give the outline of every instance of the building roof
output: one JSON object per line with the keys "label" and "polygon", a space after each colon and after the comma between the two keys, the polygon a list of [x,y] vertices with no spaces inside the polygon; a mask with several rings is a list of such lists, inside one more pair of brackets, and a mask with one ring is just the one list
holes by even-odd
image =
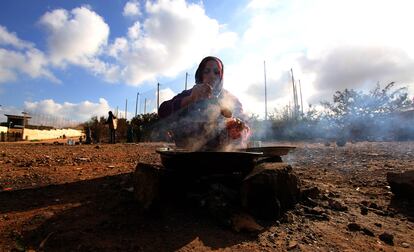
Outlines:
{"label": "building roof", "polygon": [[5,116],[11,119],[28,119],[32,118],[31,116],[27,116],[26,114],[26,116],[14,115],[4,114]]}

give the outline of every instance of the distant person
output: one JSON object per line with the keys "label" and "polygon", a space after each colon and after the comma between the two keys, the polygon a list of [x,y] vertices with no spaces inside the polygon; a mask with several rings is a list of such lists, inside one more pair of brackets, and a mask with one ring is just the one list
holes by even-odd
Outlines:
{"label": "distant person", "polygon": [[224,67],[222,61],[216,57],[210,56],[203,59],[196,70],[195,77],[195,84],[190,90],[185,90],[171,99],[162,103],[158,111],[159,117],[166,120],[166,126],[171,128],[168,133],[175,142],[178,147],[183,147],[192,150],[228,150],[244,146],[250,134],[250,130],[246,123],[246,117],[243,110],[241,102],[232,94],[223,88],[223,79]]}
{"label": "distant person", "polygon": [[108,118],[106,123],[109,125],[109,129],[110,141],[111,144],[114,144],[116,140],[115,138],[117,125],[117,120],[116,116],[113,115],[112,111],[109,111],[108,114]]}

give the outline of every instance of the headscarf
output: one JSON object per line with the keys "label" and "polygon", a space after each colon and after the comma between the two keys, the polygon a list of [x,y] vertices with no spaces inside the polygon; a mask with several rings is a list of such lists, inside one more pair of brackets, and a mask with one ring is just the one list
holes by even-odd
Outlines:
{"label": "headscarf", "polygon": [[203,71],[205,67],[207,62],[211,60],[216,61],[218,65],[220,73],[220,78],[221,82],[223,81],[223,77],[224,67],[222,62],[219,58],[212,56],[207,56],[209,57],[205,57],[200,63],[196,71],[195,78],[195,83],[197,84],[201,84],[202,82],[202,77]]}

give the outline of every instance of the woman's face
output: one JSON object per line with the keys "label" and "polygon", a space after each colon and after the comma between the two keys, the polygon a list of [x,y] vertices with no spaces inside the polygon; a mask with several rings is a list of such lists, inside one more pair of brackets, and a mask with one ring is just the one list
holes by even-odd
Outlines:
{"label": "woman's face", "polygon": [[217,86],[220,85],[220,76],[221,70],[217,62],[213,60],[209,60],[211,61],[207,61],[202,73],[202,79],[204,84],[206,84],[211,85],[213,89],[222,88]]}

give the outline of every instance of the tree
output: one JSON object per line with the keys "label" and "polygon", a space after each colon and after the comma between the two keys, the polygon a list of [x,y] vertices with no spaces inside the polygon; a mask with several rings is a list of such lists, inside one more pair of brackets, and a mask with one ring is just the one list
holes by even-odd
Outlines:
{"label": "tree", "polygon": [[162,140],[162,134],[159,129],[157,123],[159,120],[158,114],[156,113],[148,113],[146,114],[141,114],[134,117],[131,121],[131,125],[132,125],[136,141],[140,142],[141,141],[149,141]]}
{"label": "tree", "polygon": [[398,88],[397,90],[393,90],[395,83],[391,82],[382,89],[379,84],[367,94],[350,89],[346,89],[343,91],[336,91],[333,97],[333,103],[327,102],[322,102],[322,105],[327,108],[331,115],[335,117],[382,115],[395,112],[412,105],[412,101],[408,98],[407,87]]}
{"label": "tree", "polygon": [[392,137],[390,135],[392,123],[391,118],[398,112],[408,107],[412,106],[413,102],[409,99],[406,87],[395,89],[395,83],[391,82],[382,88],[378,83],[375,88],[367,93],[350,89],[346,89],[342,91],[336,91],[333,97],[333,102],[323,102],[322,104],[326,109],[325,113],[326,121],[329,121],[337,132],[342,137],[363,140],[380,139]]}
{"label": "tree", "polygon": [[105,125],[106,121],[104,117],[103,116],[99,118],[99,121],[97,116],[92,116],[91,119],[83,124],[83,127],[86,133],[86,131],[88,127],[91,131],[91,136],[93,141],[98,143],[102,141],[105,137],[107,132],[105,128]]}

